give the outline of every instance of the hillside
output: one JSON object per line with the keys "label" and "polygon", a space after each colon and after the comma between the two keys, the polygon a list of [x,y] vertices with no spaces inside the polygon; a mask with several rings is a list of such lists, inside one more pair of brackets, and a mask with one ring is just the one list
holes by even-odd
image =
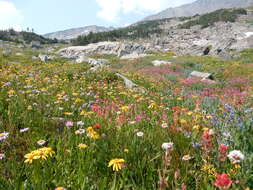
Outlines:
{"label": "hillside", "polygon": [[23,31],[21,32],[17,32],[11,29],[9,30],[0,30],[0,40],[14,42],[18,43],[29,44],[33,41],[36,41],[42,44],[49,44],[56,43],[59,41],[56,39],[49,39],[35,33]]}
{"label": "hillside", "polygon": [[195,2],[178,7],[174,8],[169,8],[157,14],[146,17],[144,20],[154,20],[168,18],[177,17],[192,16],[198,14],[202,14],[215,11],[215,10],[227,8],[239,8],[248,7],[253,5],[253,0],[196,0]]}
{"label": "hillside", "polygon": [[106,27],[91,25],[93,26],[88,26],[84,27],[76,28],[60,31],[55,32],[46,34],[45,33],[44,37],[52,39],[57,38],[55,39],[64,40],[69,40],[78,37],[80,35],[88,35],[90,32],[95,33],[107,31],[113,30],[113,28],[106,28]]}

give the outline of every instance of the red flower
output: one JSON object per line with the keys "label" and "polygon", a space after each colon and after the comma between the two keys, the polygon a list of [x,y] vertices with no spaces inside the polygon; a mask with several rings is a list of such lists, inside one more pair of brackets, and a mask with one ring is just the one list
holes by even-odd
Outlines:
{"label": "red flower", "polygon": [[216,180],[214,185],[220,189],[221,190],[225,190],[229,189],[232,184],[232,180],[229,178],[228,174],[222,173],[224,174],[221,174],[217,175]]}
{"label": "red flower", "polygon": [[226,160],[229,146],[222,144],[219,146],[219,157],[221,162],[227,161]]}
{"label": "red flower", "polygon": [[229,147],[229,146],[223,144],[222,143],[219,147],[220,152],[223,153],[227,153],[227,151]]}
{"label": "red flower", "polygon": [[100,125],[99,124],[95,124],[93,127],[93,129],[100,129]]}

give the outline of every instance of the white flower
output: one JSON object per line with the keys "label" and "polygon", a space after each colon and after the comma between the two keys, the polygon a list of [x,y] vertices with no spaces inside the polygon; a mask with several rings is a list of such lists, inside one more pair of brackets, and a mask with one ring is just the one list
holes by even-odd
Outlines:
{"label": "white flower", "polygon": [[168,128],[168,124],[164,122],[163,122],[161,126],[163,128]]}
{"label": "white flower", "polygon": [[1,133],[0,134],[0,141],[2,141],[6,139],[7,137],[8,139],[9,133],[5,132]]}
{"label": "white flower", "polygon": [[144,133],[140,131],[135,134],[139,137],[141,137],[145,134]]}
{"label": "white flower", "polygon": [[84,122],[82,121],[78,121],[77,124],[77,126],[82,126],[80,127],[84,126]]}
{"label": "white flower", "polygon": [[75,134],[84,134],[85,133],[85,129],[79,129],[75,131]]}
{"label": "white flower", "polygon": [[134,123],[135,125],[136,121],[130,121],[129,124],[133,125]]}
{"label": "white flower", "polygon": [[237,150],[232,150],[234,151],[229,152],[228,157],[229,158],[231,162],[235,164],[235,163],[239,163],[244,160],[245,156],[243,155],[241,151]]}
{"label": "white flower", "polygon": [[47,142],[44,140],[40,140],[36,142],[38,143],[37,144],[41,146],[42,146]]}
{"label": "white flower", "polygon": [[20,129],[20,133],[23,133],[29,130],[29,128],[22,128],[24,129]]}
{"label": "white flower", "polygon": [[174,143],[170,142],[168,143],[163,143],[162,145],[162,149],[166,150],[174,148],[173,147]]}
{"label": "white flower", "polygon": [[5,154],[0,154],[0,160],[4,159],[5,158]]}

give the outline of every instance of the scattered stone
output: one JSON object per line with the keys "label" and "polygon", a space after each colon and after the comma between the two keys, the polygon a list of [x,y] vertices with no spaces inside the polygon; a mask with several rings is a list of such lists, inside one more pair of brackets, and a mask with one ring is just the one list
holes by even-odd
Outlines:
{"label": "scattered stone", "polygon": [[152,61],[152,64],[155,66],[167,65],[171,65],[171,62],[163,60],[156,60]]}
{"label": "scattered stone", "polygon": [[46,55],[40,54],[38,56],[41,61],[43,62],[47,62],[49,59],[50,58]]}
{"label": "scattered stone", "polygon": [[124,80],[125,85],[127,88],[140,93],[145,93],[145,90],[137,87],[139,86],[133,82],[126,77],[118,73],[116,73],[116,77],[117,76]]}
{"label": "scattered stone", "polygon": [[33,48],[38,48],[38,49],[43,47],[39,41],[31,41],[30,46]]}
{"label": "scattered stone", "polygon": [[196,71],[192,71],[194,72],[190,73],[190,77],[195,77],[205,79],[214,80],[214,77],[211,75],[213,74],[200,72]]}
{"label": "scattered stone", "polygon": [[23,54],[19,52],[18,52],[14,55],[19,56],[23,56]]}
{"label": "scattered stone", "polygon": [[8,49],[4,50],[2,52],[3,55],[11,55],[12,54],[12,50]]}

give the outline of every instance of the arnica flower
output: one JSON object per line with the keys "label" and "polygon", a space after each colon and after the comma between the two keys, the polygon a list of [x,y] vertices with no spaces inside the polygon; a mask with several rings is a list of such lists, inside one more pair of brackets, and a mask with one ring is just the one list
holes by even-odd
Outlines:
{"label": "arnica flower", "polygon": [[66,188],[62,187],[56,187],[55,190],[68,190]]}
{"label": "arnica flower", "polygon": [[85,149],[89,147],[85,144],[79,144],[78,147],[80,149]]}
{"label": "arnica flower", "polygon": [[238,150],[234,150],[230,152],[229,151],[228,157],[233,164],[239,163],[243,161],[245,157],[242,153],[242,152]]}
{"label": "arnica flower", "polygon": [[232,181],[229,177],[228,174],[222,173],[224,174],[218,174],[216,178],[216,180],[214,184],[214,185],[220,189],[221,190],[225,190],[230,188],[233,182]]}
{"label": "arnica flower", "polygon": [[130,110],[129,106],[123,106],[119,109],[123,112],[128,112]]}
{"label": "arnica flower", "polygon": [[52,157],[55,152],[51,149],[53,148],[48,147],[45,147],[38,149],[31,152],[25,155],[25,156],[23,157],[27,159],[23,162],[31,164],[34,160],[46,160],[49,156]]}
{"label": "arnica flower", "polygon": [[124,159],[120,159],[116,158],[117,159],[113,159],[109,162],[108,167],[113,167],[113,171],[117,171],[121,170],[125,163],[125,160]]}
{"label": "arnica flower", "polygon": [[24,129],[20,129],[20,133],[23,133],[29,130],[29,128],[22,128]]}
{"label": "arnica flower", "polygon": [[5,154],[0,154],[0,160],[3,160],[5,158]]}
{"label": "arnica flower", "polygon": [[2,141],[8,138],[9,134],[10,133],[4,132],[2,133],[0,133],[0,141]]}
{"label": "arnica flower", "polygon": [[193,158],[189,155],[184,155],[182,158],[183,161],[187,161],[192,159]]}
{"label": "arnica flower", "polygon": [[91,138],[95,140],[100,138],[99,134],[91,127],[88,127],[87,130],[87,135]]}
{"label": "arnica flower", "polygon": [[41,146],[42,146],[47,142],[44,140],[40,140],[36,142],[38,143],[37,144]]}
{"label": "arnica flower", "polygon": [[33,109],[31,105],[30,104],[27,108],[27,110],[32,110]]}
{"label": "arnica flower", "polygon": [[209,175],[214,176],[216,175],[216,171],[215,167],[211,164],[207,164],[209,163],[205,164],[204,164],[202,168],[200,169],[205,172]]}
{"label": "arnica flower", "polygon": [[127,153],[129,152],[129,149],[124,149],[124,152]]}
{"label": "arnica flower", "polygon": [[172,149],[174,144],[175,143],[170,142],[168,143],[163,143],[162,145],[162,149],[167,150]]}

